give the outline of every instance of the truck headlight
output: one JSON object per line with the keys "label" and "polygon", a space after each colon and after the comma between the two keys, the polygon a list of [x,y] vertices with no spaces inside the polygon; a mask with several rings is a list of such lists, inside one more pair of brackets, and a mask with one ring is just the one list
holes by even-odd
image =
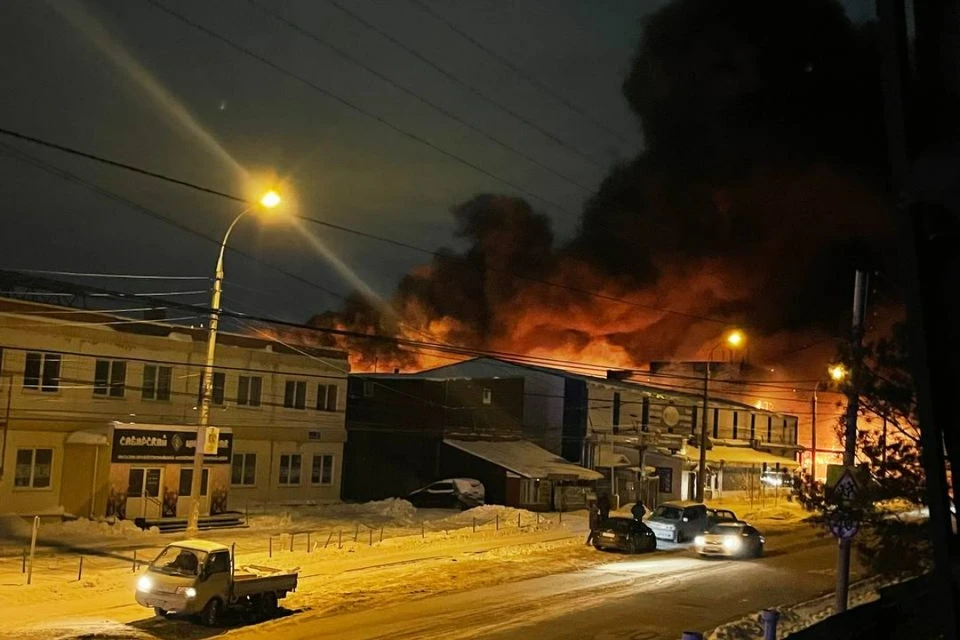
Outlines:
{"label": "truck headlight", "polygon": [[701,547],[705,545],[705,537],[701,535],[699,535],[694,538],[694,545],[698,547]]}
{"label": "truck headlight", "polygon": [[192,598],[196,597],[196,589],[193,587],[177,587],[177,593],[183,595],[188,599],[192,599]]}
{"label": "truck headlight", "polygon": [[153,581],[147,576],[145,575],[140,577],[137,583],[137,590],[144,592],[150,592],[153,586]]}
{"label": "truck headlight", "polygon": [[723,546],[726,550],[731,551],[735,551],[739,549],[741,545],[741,541],[738,537],[732,536],[726,536],[723,540]]}

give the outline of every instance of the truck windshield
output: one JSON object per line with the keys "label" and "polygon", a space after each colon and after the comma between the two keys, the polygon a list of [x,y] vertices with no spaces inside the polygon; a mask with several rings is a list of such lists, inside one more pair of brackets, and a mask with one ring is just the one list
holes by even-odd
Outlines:
{"label": "truck windshield", "polygon": [[174,546],[169,546],[163,550],[150,566],[151,571],[172,575],[191,576],[197,576],[200,568],[205,564],[207,554],[205,552]]}

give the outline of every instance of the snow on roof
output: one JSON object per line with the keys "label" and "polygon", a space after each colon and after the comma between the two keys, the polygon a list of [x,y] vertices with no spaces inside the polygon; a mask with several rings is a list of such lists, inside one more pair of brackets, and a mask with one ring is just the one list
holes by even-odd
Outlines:
{"label": "snow on roof", "polygon": [[534,479],[561,478],[569,478],[588,481],[602,479],[602,474],[569,462],[557,455],[530,442],[521,440],[509,441],[488,441],[484,440],[470,441],[446,438],[442,441],[448,445],[485,460],[523,477]]}
{"label": "snow on roof", "polygon": [[[774,466],[778,464],[782,467],[795,467],[799,465],[795,460],[747,447],[714,446],[706,451],[707,462],[717,463],[721,462],[735,466],[750,465],[761,465],[765,463],[769,466]],[[687,444],[685,455],[688,460],[699,461],[699,448]]]}
{"label": "snow on roof", "polygon": [[631,463],[630,459],[624,454],[601,450],[598,456],[597,461],[594,466],[607,468],[610,467],[629,467]]}

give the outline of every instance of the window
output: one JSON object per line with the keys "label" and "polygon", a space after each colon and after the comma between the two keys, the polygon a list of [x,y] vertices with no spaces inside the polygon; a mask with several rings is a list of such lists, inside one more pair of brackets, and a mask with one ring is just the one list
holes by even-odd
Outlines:
{"label": "window", "polygon": [[142,399],[152,400],[169,401],[171,396],[172,378],[172,368],[168,366],[145,365],[143,372]]}
{"label": "window", "polygon": [[287,380],[285,384],[284,403],[285,408],[305,409],[306,381],[300,380]]}
{"label": "window", "polygon": [[691,434],[697,434],[698,421],[700,413],[700,409],[696,405],[693,409],[691,416]]}
{"label": "window", "polygon": [[713,421],[713,437],[718,439],[719,435],[719,408],[714,408],[712,417]]}
{"label": "window", "polygon": [[661,493],[672,493],[673,489],[672,474],[673,469],[670,467],[656,467],[656,474],[659,480],[659,486],[658,491]]}
{"label": "window", "polygon": [[225,551],[216,552],[211,555],[207,563],[206,575],[210,575],[218,573],[225,573],[230,571],[230,557],[229,553]]}
{"label": "window", "polygon": [[279,474],[278,483],[281,486],[300,486],[301,462],[302,458],[300,454],[284,454],[280,456]]}
{"label": "window", "polygon": [[17,449],[14,488],[32,488],[39,489],[50,488],[51,483],[53,449]]}
{"label": "window", "polygon": [[772,433],[773,429],[772,424],[772,416],[768,416],[767,425],[767,440],[768,442],[772,441]]}
{"label": "window", "polygon": [[482,405],[492,405],[492,390],[489,388],[482,388]]}
{"label": "window", "polygon": [[641,414],[641,430],[646,433],[649,429],[650,413],[650,397],[643,397],[642,401]]}
{"label": "window", "polygon": [[368,398],[374,398],[374,385],[373,381],[369,380],[363,380],[362,393],[363,397]]}
{"label": "window", "polygon": [[[191,494],[192,486],[193,468],[181,468],[180,472],[179,487],[178,495],[189,497]],[[201,481],[201,496],[206,496],[207,494],[209,475],[209,470],[205,468],[202,472]]]}
{"label": "window", "polygon": [[312,459],[311,480],[311,484],[316,485],[328,485],[332,484],[333,472],[333,455],[314,455]]}
{"label": "window", "polygon": [[234,453],[232,460],[232,467],[231,484],[235,486],[255,486],[256,482],[256,454],[252,453]]}
{"label": "window", "polygon": [[[213,377],[213,387],[211,391],[211,404],[220,405],[224,405],[225,389],[225,373],[219,372],[214,372]],[[200,385],[198,391],[198,405],[202,402],[203,397],[204,375],[200,374]]]}
{"label": "window", "polygon": [[239,376],[238,381],[237,404],[242,406],[261,407],[262,381],[262,377],[256,376]]}
{"label": "window", "polygon": [[38,390],[45,392],[59,392],[60,379],[61,359],[60,354],[42,353],[26,353],[23,388]]}
{"label": "window", "polygon": [[738,420],[739,412],[733,410],[732,415],[733,422],[732,427],[732,438],[737,440],[738,434]]}
{"label": "window", "polygon": [[126,362],[121,360],[102,360],[98,359],[95,366],[94,387],[93,393],[97,395],[123,398],[125,392]]}
{"label": "window", "polygon": [[337,411],[338,389],[337,385],[318,384],[317,391],[317,402],[316,406],[317,410],[333,412]]}
{"label": "window", "polygon": [[750,439],[755,441],[756,437],[756,414],[751,414],[750,425]]}

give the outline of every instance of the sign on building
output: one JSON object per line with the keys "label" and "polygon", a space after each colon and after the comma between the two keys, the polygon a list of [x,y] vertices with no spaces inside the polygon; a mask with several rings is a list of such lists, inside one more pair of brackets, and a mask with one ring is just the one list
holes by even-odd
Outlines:
{"label": "sign on building", "polygon": [[218,452],[219,448],[220,432],[219,428],[209,426],[204,429],[204,442],[203,451],[205,456],[215,456]]}
{"label": "sign on building", "polygon": [[[153,428],[115,427],[113,432],[111,456],[112,462],[126,463],[135,462],[157,462],[161,463],[192,462],[195,451],[197,435],[197,428],[185,427]],[[220,432],[218,428],[213,442],[210,446],[214,453],[207,454],[207,442],[204,443],[205,454],[204,459],[205,464],[227,464],[231,462],[233,434]]]}

